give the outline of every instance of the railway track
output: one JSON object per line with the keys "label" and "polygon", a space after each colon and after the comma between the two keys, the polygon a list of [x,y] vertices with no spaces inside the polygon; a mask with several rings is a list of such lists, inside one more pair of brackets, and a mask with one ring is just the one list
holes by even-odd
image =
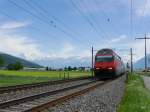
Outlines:
{"label": "railway track", "polygon": [[45,92],[48,92],[61,89],[65,87],[70,87],[72,85],[85,83],[91,81],[89,80],[93,80],[90,78],[80,78],[82,79],[67,80],[60,83],[58,82],[54,84],[49,83],[48,85],[37,85],[37,88],[35,85],[33,88],[29,86],[29,88],[25,87],[25,90],[24,88],[18,89],[17,88],[15,92],[14,89],[12,92],[12,90],[2,93],[0,93],[0,103],[3,103],[11,100],[25,98],[23,97],[27,97],[38,94]]}
{"label": "railway track", "polygon": [[80,77],[82,78],[77,78],[69,79],[61,80],[51,81],[36,83],[31,84],[27,84],[12,86],[4,87],[0,87],[0,94],[5,93],[17,91],[20,90],[18,91],[22,90],[29,89],[33,88],[46,86],[49,85],[53,85],[58,84],[65,83],[73,81],[82,80],[86,79],[90,79],[92,77]]}
{"label": "railway track", "polygon": [[71,86],[56,90],[47,92],[40,93],[35,95],[33,95],[26,97],[18,99],[11,100],[1,103],[0,104],[0,112],[26,112],[30,111],[32,112],[31,108],[32,110],[35,106],[36,108],[40,105],[42,105],[49,102],[49,101],[53,101],[57,99],[58,98],[62,97],[66,95],[68,95],[77,91],[84,89],[88,87],[90,87],[99,83],[99,84],[103,82],[101,81],[91,80],[87,81],[89,82],[77,83]]}
{"label": "railway track", "polygon": [[79,82],[75,83],[70,86],[65,86],[64,88],[62,87],[58,89],[50,91],[44,92],[43,92],[36,94],[20,98],[16,99],[9,100],[4,102],[0,103],[0,112],[42,112],[44,109],[49,108],[63,102],[67,100],[85,93],[94,89],[99,86],[103,85],[113,80],[102,81],[94,80],[90,80],[86,81],[80,80],[80,84]]}

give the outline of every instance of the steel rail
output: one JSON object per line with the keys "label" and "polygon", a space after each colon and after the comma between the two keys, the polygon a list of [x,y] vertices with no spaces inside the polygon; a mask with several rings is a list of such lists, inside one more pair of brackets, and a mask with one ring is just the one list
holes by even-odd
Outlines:
{"label": "steel rail", "polygon": [[1,103],[0,104],[0,109],[1,109],[11,106],[19,104],[25,102],[30,101],[44,97],[49,95],[53,95],[63,92],[73,89],[83,86],[96,82],[94,81],[96,80],[88,82],[81,84],[79,84],[72,86],[60,89],[52,91],[42,93],[34,95],[29,96],[22,98],[17,99],[8,101]]}
{"label": "steel rail", "polygon": [[86,88],[73,93],[65,96],[63,96],[59,98],[52,101],[46,103],[32,108],[28,110],[22,112],[41,112],[45,109],[49,108],[62,103],[68,100],[76,97],[84,94],[95,89],[96,88],[105,84],[111,81],[109,80],[110,81],[100,82],[96,82],[98,83]]}
{"label": "steel rail", "polygon": [[59,80],[51,81],[36,83],[31,84],[27,84],[12,86],[4,87],[0,87],[0,94],[8,92],[22,90],[29,89],[37,87],[42,87],[48,85],[52,85],[65,83],[73,81],[82,80],[86,79],[90,79],[92,77],[82,77],[80,78],[75,78],[71,79]]}
{"label": "steel rail", "polygon": [[25,111],[23,112],[41,112],[46,109],[62,103],[76,97],[84,94],[97,88],[98,87],[113,81],[123,76],[124,75],[125,75],[127,74],[123,74],[123,75],[119,76],[115,79],[109,80],[103,82],[99,82],[96,84],[91,86],[78,91],[68,95],[60,97],[52,101],[50,101],[46,103],[32,108]]}

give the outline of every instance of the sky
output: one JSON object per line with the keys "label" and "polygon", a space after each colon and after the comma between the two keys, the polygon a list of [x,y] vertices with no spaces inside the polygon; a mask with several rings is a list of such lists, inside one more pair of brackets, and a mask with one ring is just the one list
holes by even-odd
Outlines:
{"label": "sky", "polygon": [[[59,60],[66,60],[72,58],[76,58],[81,61],[85,59],[90,62],[91,52],[91,46],[93,46],[95,51],[104,48],[111,48],[115,50],[122,58],[126,62],[130,62],[130,48],[133,48],[134,58],[134,62],[135,62],[144,56],[144,40],[135,40],[136,37],[144,37],[145,33],[150,37],[150,28],[149,30],[150,22],[150,1],[146,0],[132,0],[132,13],[131,10],[131,0],[0,0],[0,52],[3,52],[32,61],[36,62],[40,61]],[[147,52],[150,53],[150,40],[148,40],[147,48]],[[132,29],[131,26],[131,16],[132,18]]]}

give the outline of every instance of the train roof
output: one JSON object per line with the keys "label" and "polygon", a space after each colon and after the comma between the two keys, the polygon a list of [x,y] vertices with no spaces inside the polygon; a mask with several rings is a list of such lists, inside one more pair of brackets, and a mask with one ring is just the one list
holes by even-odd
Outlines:
{"label": "train roof", "polygon": [[111,49],[102,49],[98,51],[97,54],[103,54],[101,55],[110,54],[114,54],[114,51]]}
{"label": "train roof", "polygon": [[122,58],[111,49],[107,48],[103,49],[102,49],[97,52],[96,55],[117,55],[120,59]]}

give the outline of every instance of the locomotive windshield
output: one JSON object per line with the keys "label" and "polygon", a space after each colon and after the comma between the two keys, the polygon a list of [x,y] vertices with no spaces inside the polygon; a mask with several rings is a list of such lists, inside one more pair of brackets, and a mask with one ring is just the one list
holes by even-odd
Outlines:
{"label": "locomotive windshield", "polygon": [[98,62],[109,62],[113,61],[114,57],[113,59],[113,56],[96,56],[95,61]]}
{"label": "locomotive windshield", "polygon": [[104,49],[100,50],[96,53],[99,54],[112,54],[114,52],[112,50],[108,49]]}

